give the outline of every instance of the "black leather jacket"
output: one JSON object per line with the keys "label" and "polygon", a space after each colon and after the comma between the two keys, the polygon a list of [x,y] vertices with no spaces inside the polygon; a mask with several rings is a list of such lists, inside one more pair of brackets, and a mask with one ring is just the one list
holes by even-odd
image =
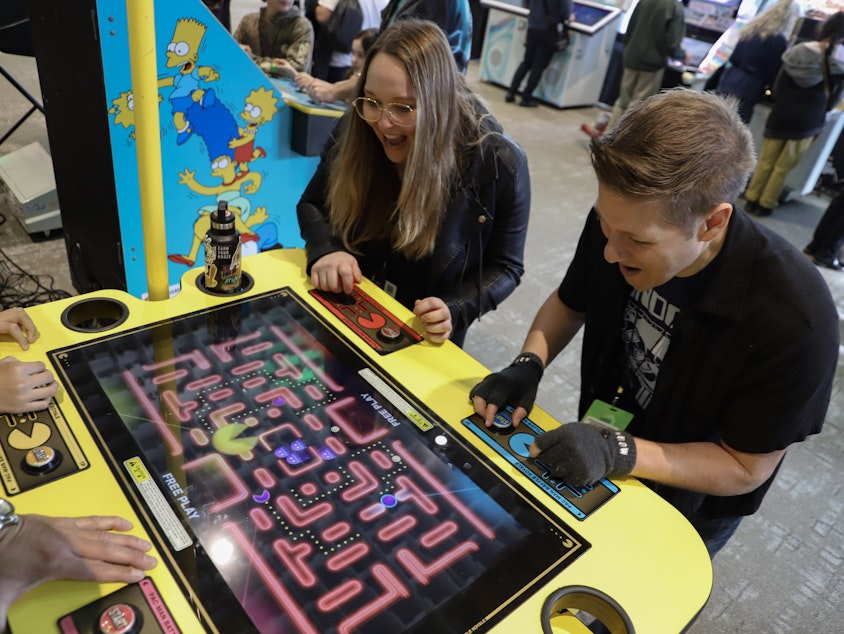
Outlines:
{"label": "black leather jacket", "polygon": [[[490,129],[496,131],[486,137],[471,157],[467,175],[456,185],[432,255],[428,258],[423,280],[409,280],[405,283],[428,289],[431,295],[441,298],[449,307],[454,335],[461,333],[480,315],[497,307],[517,286],[524,271],[523,258],[530,206],[530,183],[526,156],[521,148],[508,136],[504,134],[496,121],[488,115]],[[328,156],[334,144],[329,140],[316,172],[296,207],[301,233],[306,243],[308,274],[315,261],[326,254],[344,249],[341,241],[331,234],[326,197],[328,174]]]}

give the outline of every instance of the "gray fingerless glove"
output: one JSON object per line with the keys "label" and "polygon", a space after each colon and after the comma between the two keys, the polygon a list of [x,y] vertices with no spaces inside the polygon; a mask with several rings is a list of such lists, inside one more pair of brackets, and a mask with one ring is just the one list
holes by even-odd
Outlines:
{"label": "gray fingerless glove", "polygon": [[510,404],[513,408],[522,407],[529,413],[536,398],[538,386],[544,371],[544,366],[539,356],[533,353],[526,352],[520,354],[508,367],[496,373],[490,374],[470,391],[470,399],[477,395],[484,399],[488,403],[494,404],[500,409],[506,404]]}
{"label": "gray fingerless glove", "polygon": [[607,425],[577,422],[573,422],[544,433],[536,438],[535,443],[541,452],[537,459],[543,463],[556,476],[574,486],[592,485],[603,477],[630,474],[636,462],[636,446],[632,435]]}

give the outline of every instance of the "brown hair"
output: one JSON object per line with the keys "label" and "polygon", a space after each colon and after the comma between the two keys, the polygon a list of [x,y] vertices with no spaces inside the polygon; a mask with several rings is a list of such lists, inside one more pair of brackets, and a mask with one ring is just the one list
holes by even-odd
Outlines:
{"label": "brown hair", "polygon": [[338,142],[331,160],[329,194],[330,216],[333,231],[351,252],[366,241],[388,238],[393,248],[411,259],[420,259],[433,251],[438,231],[455,183],[461,172],[464,150],[479,141],[481,135],[477,113],[479,101],[465,86],[445,36],[437,25],[428,21],[409,19],[396,22],[380,35],[368,53],[353,97],[362,96],[370,65],[375,56],[382,54],[394,56],[405,67],[416,95],[416,135],[408,157],[403,179],[399,179],[395,166],[388,160],[380,143],[369,125],[350,110],[341,121],[338,128]]}
{"label": "brown hair", "polygon": [[733,203],[743,190],[755,163],[751,133],[738,116],[735,98],[677,87],[638,103],[626,111],[616,126],[607,134],[593,139],[590,147],[592,163],[599,181],[622,196],[638,199],[664,200],[663,219],[690,230],[695,217],[702,215],[719,203]]}

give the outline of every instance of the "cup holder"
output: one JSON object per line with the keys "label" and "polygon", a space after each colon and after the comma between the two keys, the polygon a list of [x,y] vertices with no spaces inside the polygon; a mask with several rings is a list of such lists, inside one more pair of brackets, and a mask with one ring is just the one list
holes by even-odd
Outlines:
{"label": "cup holder", "polygon": [[552,634],[551,618],[556,614],[569,609],[574,609],[588,613],[597,618],[611,634],[635,634],[635,629],[627,613],[617,602],[604,592],[588,586],[566,586],[558,589],[546,598],[542,608],[541,619],[542,630],[543,634]]}
{"label": "cup holder", "polygon": [[250,290],[254,285],[254,279],[248,273],[244,272],[241,273],[241,279],[239,287],[232,291],[220,291],[208,288],[205,283],[205,276],[204,271],[198,276],[196,283],[197,287],[204,293],[217,297],[229,297],[244,293]]}
{"label": "cup holder", "polygon": [[105,332],[118,326],[125,322],[129,314],[129,308],[120,301],[108,298],[91,298],[77,301],[64,310],[61,316],[61,321],[64,326],[76,332],[89,333]]}

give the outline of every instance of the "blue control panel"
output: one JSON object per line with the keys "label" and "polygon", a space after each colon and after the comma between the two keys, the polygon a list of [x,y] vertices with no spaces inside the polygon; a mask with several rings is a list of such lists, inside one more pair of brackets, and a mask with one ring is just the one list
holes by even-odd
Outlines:
{"label": "blue control panel", "polygon": [[575,487],[554,476],[549,466],[539,459],[530,458],[529,447],[543,430],[528,418],[523,419],[518,426],[513,426],[511,416],[513,409],[508,406],[497,414],[493,424],[490,428],[486,427],[482,418],[475,414],[463,420],[464,425],[548,495],[579,520],[585,519],[620,491],[619,487],[607,479],[602,479],[593,485],[581,487]]}

